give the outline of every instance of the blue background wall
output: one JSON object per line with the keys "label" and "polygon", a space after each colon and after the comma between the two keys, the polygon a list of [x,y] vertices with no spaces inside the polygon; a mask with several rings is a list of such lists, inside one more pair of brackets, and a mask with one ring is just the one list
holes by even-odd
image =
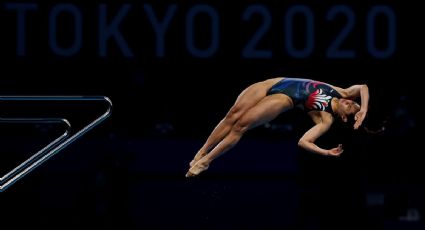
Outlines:
{"label": "blue background wall", "polygon": [[[104,95],[110,97],[114,105],[113,116],[18,182],[0,194],[1,223],[7,227],[39,227],[45,229],[99,228],[148,229],[176,228],[189,229],[325,229],[333,228],[422,229],[425,204],[420,129],[421,79],[423,45],[420,33],[421,9],[412,1],[254,1],[187,1],[183,2],[129,1],[122,3],[110,1],[70,1],[66,2],[38,1],[19,4],[5,2],[0,5],[0,19],[1,95]],[[241,91],[250,84],[273,76],[295,76],[315,79],[343,87],[361,83],[368,84],[371,92],[369,127],[380,127],[385,120],[386,131],[378,136],[352,130],[350,125],[338,123],[318,143],[326,148],[341,143],[346,147],[344,153],[339,159],[327,158],[307,153],[297,148],[297,140],[312,124],[306,115],[296,110],[285,113],[269,124],[250,131],[232,151],[218,159],[202,177],[190,180],[184,177],[191,159],[216,124],[225,114]],[[1,134],[0,169],[3,174],[56,134],[56,127],[2,124]],[[99,111],[99,106],[78,105],[75,111],[58,110],[83,124]],[[25,115],[41,111],[32,103],[18,112]],[[2,103],[2,117],[13,117],[15,113]],[[45,110],[47,115],[57,112],[54,105]],[[405,220],[410,209],[410,221]]]}

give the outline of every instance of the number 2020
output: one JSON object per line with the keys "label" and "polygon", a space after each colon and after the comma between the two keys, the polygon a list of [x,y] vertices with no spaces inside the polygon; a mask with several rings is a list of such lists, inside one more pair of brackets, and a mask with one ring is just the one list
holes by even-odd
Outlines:
{"label": "number 2020", "polygon": [[[307,58],[313,53],[315,45],[314,20],[314,16],[312,11],[308,6],[302,5],[294,5],[288,9],[284,18],[284,46],[289,56],[295,58]],[[366,16],[366,45],[367,51],[373,58],[382,59],[391,57],[394,53],[396,49],[396,17],[394,12],[389,6],[383,5],[371,7]],[[341,15],[347,18],[346,23],[329,44],[326,50],[326,58],[356,58],[356,51],[352,49],[343,49],[341,45],[351,33],[355,25],[355,13],[349,6],[341,5],[332,6],[327,12],[326,21],[334,21],[336,17]],[[257,45],[270,28],[272,20],[269,10],[264,5],[251,5],[245,9],[242,16],[244,21],[249,21],[251,17],[257,14],[261,16],[262,20],[261,24],[253,35],[247,42],[242,51],[242,58],[272,58],[272,51],[267,49],[258,49]],[[296,48],[294,44],[294,15],[299,15],[305,18],[305,43],[302,48]],[[379,49],[376,45],[376,17],[383,15],[387,22],[387,46]]]}

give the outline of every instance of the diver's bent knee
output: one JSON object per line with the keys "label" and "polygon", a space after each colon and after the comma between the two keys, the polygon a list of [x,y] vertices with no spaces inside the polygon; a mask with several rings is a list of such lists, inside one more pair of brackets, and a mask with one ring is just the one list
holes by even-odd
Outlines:
{"label": "diver's bent knee", "polygon": [[233,106],[230,110],[226,115],[225,117],[225,121],[227,121],[231,123],[235,123],[241,116],[241,108],[238,106]]}
{"label": "diver's bent knee", "polygon": [[246,132],[248,130],[249,126],[249,122],[243,122],[245,121],[238,120],[233,127],[232,131],[238,133],[242,134]]}

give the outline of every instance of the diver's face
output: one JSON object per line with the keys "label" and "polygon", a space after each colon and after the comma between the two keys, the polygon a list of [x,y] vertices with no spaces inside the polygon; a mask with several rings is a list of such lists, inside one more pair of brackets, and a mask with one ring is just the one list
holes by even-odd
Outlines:
{"label": "diver's face", "polygon": [[339,104],[340,111],[345,115],[348,116],[355,113],[357,111],[357,107],[355,102],[351,100],[345,99],[340,99]]}
{"label": "diver's face", "polygon": [[358,112],[360,108],[360,106],[355,102],[351,100],[347,99],[339,99],[339,107],[338,105],[340,115],[344,122],[348,121],[347,120],[347,117]]}

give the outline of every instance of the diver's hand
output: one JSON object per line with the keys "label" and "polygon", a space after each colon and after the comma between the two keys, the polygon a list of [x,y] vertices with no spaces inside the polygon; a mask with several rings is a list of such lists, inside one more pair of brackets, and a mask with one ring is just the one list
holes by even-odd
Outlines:
{"label": "diver's hand", "polygon": [[330,149],[329,151],[328,149],[328,155],[331,156],[336,156],[336,157],[343,153],[344,149],[343,151],[342,144],[339,144],[338,147]]}
{"label": "diver's hand", "polygon": [[364,120],[366,116],[367,112],[368,111],[362,110],[360,110],[360,111],[356,113],[354,118],[355,120],[354,129],[358,129],[362,124],[362,123]]}

